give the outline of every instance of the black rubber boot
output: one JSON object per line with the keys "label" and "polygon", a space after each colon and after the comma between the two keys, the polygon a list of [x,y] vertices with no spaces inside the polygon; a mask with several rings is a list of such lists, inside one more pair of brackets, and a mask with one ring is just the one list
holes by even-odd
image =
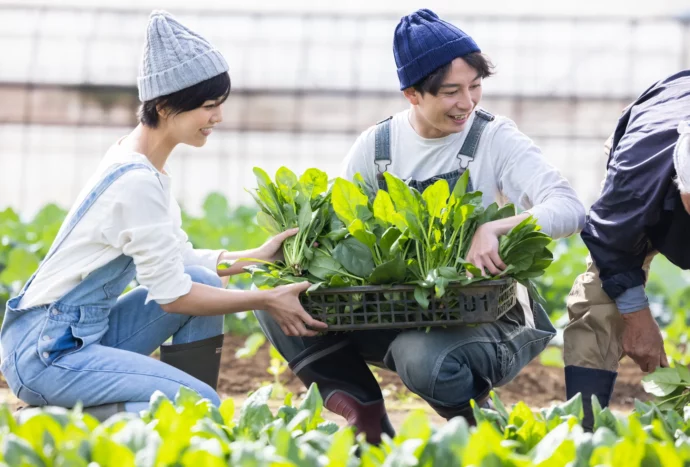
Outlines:
{"label": "black rubber boot", "polygon": [[[434,404],[430,404],[439,415],[447,420],[460,416],[464,417],[470,426],[476,426],[476,422],[470,401],[455,407],[441,406]],[[492,387],[491,381],[484,377],[479,376],[474,379],[478,382],[477,395],[472,398],[480,408],[493,408],[490,398],[490,394]]]}
{"label": "black rubber boot", "polygon": [[[109,418],[114,415],[121,412],[125,412],[125,402],[118,402],[116,403],[110,403],[97,406],[87,407],[82,407],[82,412],[90,415],[96,418],[100,423],[104,422]],[[15,412],[15,419],[21,411],[36,408],[40,408],[35,406],[25,406],[23,407],[19,407]]]}
{"label": "black rubber boot", "polygon": [[289,364],[292,370],[308,388],[313,383],[317,384],[320,393],[324,401],[324,406],[331,411],[344,417],[348,423],[356,428],[357,433],[365,432],[367,441],[371,444],[380,444],[381,434],[386,432],[392,439],[395,433],[388,417],[380,387],[364,360],[353,346],[347,340],[337,337],[326,337],[319,340],[296,356]]}
{"label": "black rubber boot", "polygon": [[104,404],[99,406],[85,407],[82,410],[83,413],[87,413],[91,415],[97,419],[101,423],[105,421],[112,416],[116,414],[121,412],[125,412],[125,402],[118,402],[116,403]]}
{"label": "black rubber boot", "polygon": [[223,341],[224,335],[220,335],[201,340],[183,344],[177,344],[161,345],[160,350],[160,361],[179,369],[201,381],[207,384],[216,390],[220,368]]}
{"label": "black rubber boot", "polygon": [[594,422],[591,401],[591,396],[595,394],[602,408],[607,407],[610,402],[617,376],[616,372],[605,370],[588,368],[570,365],[565,367],[566,398],[569,400],[579,393],[582,393],[583,415],[582,425],[585,431],[591,432],[594,426]]}

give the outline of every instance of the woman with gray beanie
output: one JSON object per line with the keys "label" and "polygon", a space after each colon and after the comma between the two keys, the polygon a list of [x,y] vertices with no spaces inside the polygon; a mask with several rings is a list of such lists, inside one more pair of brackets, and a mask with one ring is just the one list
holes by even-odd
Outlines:
{"label": "woman with gray beanie", "polygon": [[[146,408],[156,389],[173,399],[181,386],[193,389],[216,405],[220,403],[216,390],[223,338],[223,315],[257,308],[267,310],[288,334],[308,336],[316,334],[305,327],[323,328],[327,325],[313,320],[302,308],[297,296],[310,285],[303,283],[269,290],[237,291],[224,289],[220,277],[240,273],[247,262],[241,258],[272,260],[280,253],[282,241],[297,231],[285,231],[255,250],[236,252],[194,249],[181,227],[181,212],[171,192],[172,177],[166,161],[178,143],[202,147],[222,117],[222,106],[230,91],[229,67],[219,50],[164,11],[154,11],[150,16],[138,86],[141,103],[138,126],[110,148],[68,214],[48,254],[18,296],[8,302],[0,336],[0,370],[17,398],[32,406],[55,405],[69,408],[81,401],[87,411],[102,420],[119,411],[137,412]],[[140,285],[122,296],[124,289],[136,278]],[[161,361],[147,357],[161,345]],[[172,344],[163,345],[172,336]]]}

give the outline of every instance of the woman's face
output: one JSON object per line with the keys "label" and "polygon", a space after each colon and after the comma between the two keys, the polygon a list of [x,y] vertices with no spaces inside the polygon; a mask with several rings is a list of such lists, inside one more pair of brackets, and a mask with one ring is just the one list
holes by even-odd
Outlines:
{"label": "woman's face", "polygon": [[201,147],[206,144],[207,139],[216,125],[222,121],[222,103],[213,100],[209,100],[204,102],[202,106],[193,110],[163,117],[165,127],[168,133],[174,138],[176,143],[182,143],[196,147]]}

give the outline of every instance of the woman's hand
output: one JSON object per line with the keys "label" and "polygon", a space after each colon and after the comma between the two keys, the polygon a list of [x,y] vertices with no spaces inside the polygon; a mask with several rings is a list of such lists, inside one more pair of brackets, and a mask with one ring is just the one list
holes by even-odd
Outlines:
{"label": "woman's hand", "polygon": [[256,252],[255,258],[265,261],[272,262],[283,259],[282,244],[286,239],[295,235],[300,231],[297,227],[283,232],[271,238],[255,250]]}
{"label": "woman's hand", "polygon": [[299,294],[307,290],[312,285],[308,282],[302,282],[300,283],[277,287],[275,289],[267,290],[267,296],[265,309],[274,319],[279,325],[284,334],[288,336],[307,336],[312,337],[317,335],[318,331],[308,330],[305,325],[309,325],[313,328],[323,330],[327,328],[327,324],[313,319],[303,308],[299,300]]}
{"label": "woman's hand", "polygon": [[230,252],[226,251],[221,254],[218,261],[217,272],[221,277],[243,273],[244,267],[255,264],[259,261],[274,262],[283,258],[282,251],[282,245],[285,239],[297,234],[300,229],[294,228],[281,233],[271,238],[259,247],[251,250]]}

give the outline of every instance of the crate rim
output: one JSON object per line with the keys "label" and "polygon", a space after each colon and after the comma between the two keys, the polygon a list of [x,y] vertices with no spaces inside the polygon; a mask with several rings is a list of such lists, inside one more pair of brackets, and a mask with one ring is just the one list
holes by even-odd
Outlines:
{"label": "crate rim", "polygon": [[[326,295],[344,293],[370,292],[371,293],[383,292],[408,291],[413,290],[418,286],[415,284],[403,284],[399,285],[373,285],[327,288],[320,288],[311,292],[306,291],[299,294],[308,296],[313,295]],[[513,277],[480,281],[465,285],[461,285],[458,281],[450,282],[447,287],[472,289],[476,288],[491,287],[496,287],[510,284],[516,281]]]}

